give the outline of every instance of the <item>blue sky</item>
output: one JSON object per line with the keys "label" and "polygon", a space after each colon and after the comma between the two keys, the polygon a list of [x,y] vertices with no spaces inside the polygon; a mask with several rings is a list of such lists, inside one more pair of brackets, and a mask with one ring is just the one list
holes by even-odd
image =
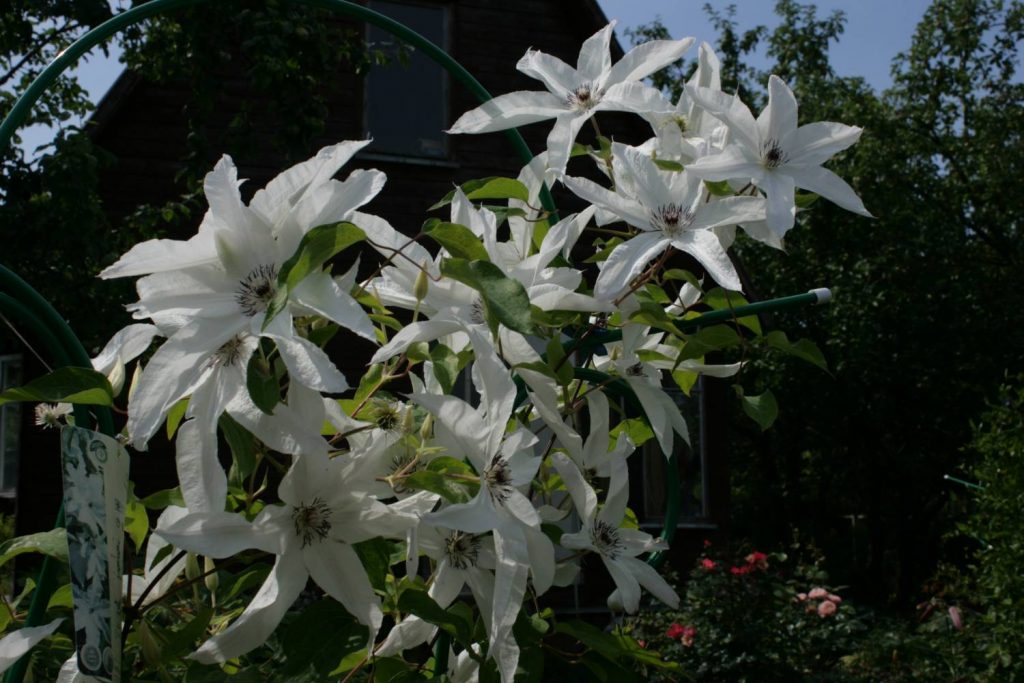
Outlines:
{"label": "blue sky", "polygon": [[[929,0],[815,0],[820,15],[826,15],[834,10],[843,10],[847,16],[846,31],[839,43],[832,46],[830,56],[837,73],[843,76],[863,76],[875,89],[883,89],[891,84],[890,69],[892,58],[909,47],[913,30],[929,4]],[[617,29],[622,46],[627,49],[630,43],[623,33],[625,29],[649,22],[659,16],[675,38],[690,36],[713,43],[717,37],[702,8],[707,0],[598,0],[608,19],[618,19]],[[122,68],[117,60],[119,53],[112,51],[108,58],[95,48],[80,64],[78,72],[82,84],[97,102],[111,85]],[[762,24],[771,27],[775,25],[774,0],[709,0],[714,7],[722,9],[729,4],[736,4],[740,30]],[[29,151],[52,140],[53,132],[46,128],[35,127],[21,129],[22,147]]]}
{"label": "blue sky", "polygon": [[[846,29],[839,43],[832,46],[830,56],[833,66],[840,76],[863,76],[876,90],[891,86],[890,68],[893,57],[908,48],[914,30],[931,0],[813,0],[821,17],[839,9],[846,14]],[[717,36],[702,8],[707,1],[720,11],[730,4],[737,6],[736,19],[741,30],[760,25],[775,27],[777,20],[773,12],[775,0],[597,0],[608,18],[618,20],[617,31],[623,47],[628,49],[629,41],[624,36],[624,29],[646,23],[658,15],[675,38],[690,36],[713,44]]]}

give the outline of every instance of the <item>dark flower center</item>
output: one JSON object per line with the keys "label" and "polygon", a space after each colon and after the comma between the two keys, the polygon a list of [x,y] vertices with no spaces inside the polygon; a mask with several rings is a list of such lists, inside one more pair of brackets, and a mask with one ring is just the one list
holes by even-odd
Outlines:
{"label": "dark flower center", "polygon": [[669,203],[659,206],[651,212],[651,224],[654,229],[660,230],[670,237],[676,236],[692,224],[695,215],[689,209],[674,203]]}
{"label": "dark flower center", "polygon": [[766,168],[773,169],[777,168],[788,161],[788,157],[777,140],[773,138],[766,141],[762,146],[762,150],[761,154],[763,163]]}
{"label": "dark flower center", "polygon": [[451,565],[457,569],[464,570],[476,566],[478,559],[481,543],[478,535],[453,530],[445,539],[445,551]]}
{"label": "dark flower center", "polygon": [[321,541],[326,538],[331,528],[330,518],[333,510],[319,497],[315,497],[310,504],[301,503],[293,509],[292,518],[296,535],[302,539],[302,547],[306,547],[316,541]]}
{"label": "dark flower center", "polygon": [[514,489],[512,482],[512,473],[507,461],[499,455],[495,455],[490,465],[484,472],[484,480],[493,499],[498,503],[504,503],[509,497]]}
{"label": "dark flower center", "polygon": [[584,110],[589,109],[595,105],[599,94],[594,91],[592,84],[588,83],[583,83],[572,90],[567,96],[567,102],[570,107],[575,109]]}
{"label": "dark flower center", "polygon": [[484,324],[486,321],[486,313],[483,301],[480,297],[474,299],[471,305],[470,316],[470,321],[474,324]]}
{"label": "dark flower center", "polygon": [[210,367],[230,367],[240,363],[242,354],[245,344],[245,338],[241,335],[237,335],[226,342],[214,352],[209,361]]}
{"label": "dark flower center", "polygon": [[616,559],[625,546],[619,536],[618,529],[599,519],[595,519],[592,524],[591,533],[592,544],[604,555],[612,559]]}
{"label": "dark flower center", "polygon": [[240,282],[235,294],[235,299],[244,314],[248,317],[252,317],[266,310],[269,303],[276,294],[276,281],[279,269],[273,264],[265,264],[258,266],[248,273]]}

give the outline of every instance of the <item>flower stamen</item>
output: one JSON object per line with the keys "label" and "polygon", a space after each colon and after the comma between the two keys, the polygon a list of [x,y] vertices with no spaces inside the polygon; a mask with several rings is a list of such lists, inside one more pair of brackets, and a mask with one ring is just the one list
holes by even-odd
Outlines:
{"label": "flower stamen", "polygon": [[514,487],[512,484],[512,473],[507,461],[498,454],[492,460],[490,466],[485,470],[483,478],[493,499],[498,503],[504,503],[512,494]]}
{"label": "flower stamen", "polygon": [[662,231],[667,237],[675,237],[692,224],[694,217],[693,211],[674,203],[668,203],[659,206],[650,212],[650,220],[652,228]]}
{"label": "flower stamen", "polygon": [[276,264],[262,264],[250,271],[240,282],[235,294],[235,299],[244,314],[248,317],[253,317],[265,310],[276,293],[276,282],[278,271]]}
{"label": "flower stamen", "polygon": [[766,141],[762,146],[761,155],[763,165],[769,169],[774,169],[786,163],[788,159],[778,140],[773,138]]}
{"label": "flower stamen", "polygon": [[310,504],[301,503],[294,508],[292,516],[295,532],[302,540],[302,548],[310,545],[315,541],[319,542],[327,538],[331,525],[330,519],[332,512],[331,508],[319,497],[315,497]]}
{"label": "flower stamen", "polygon": [[591,539],[594,546],[604,555],[611,559],[616,559],[625,547],[619,536],[618,529],[607,523],[599,519],[594,519],[591,530]]}
{"label": "flower stamen", "polygon": [[477,565],[481,542],[478,535],[453,530],[445,539],[445,552],[452,566],[460,570],[471,568]]}

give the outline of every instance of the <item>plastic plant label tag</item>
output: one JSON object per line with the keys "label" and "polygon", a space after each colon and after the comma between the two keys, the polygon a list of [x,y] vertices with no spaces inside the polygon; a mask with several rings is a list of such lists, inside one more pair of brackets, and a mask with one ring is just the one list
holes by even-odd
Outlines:
{"label": "plastic plant label tag", "polygon": [[79,671],[83,681],[119,682],[121,661],[121,612],[124,524],[128,477],[128,455],[117,441],[103,434],[74,426],[67,426],[61,432],[64,500]]}

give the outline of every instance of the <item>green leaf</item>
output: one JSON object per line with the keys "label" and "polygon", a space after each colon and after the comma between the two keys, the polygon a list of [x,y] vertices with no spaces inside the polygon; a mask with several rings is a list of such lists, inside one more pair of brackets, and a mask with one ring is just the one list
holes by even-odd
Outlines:
{"label": "green leaf", "polygon": [[166,641],[162,646],[160,661],[164,664],[169,663],[195,648],[197,643],[202,640],[214,612],[211,607],[203,607],[198,610],[194,618],[189,621],[186,625],[175,631],[166,631],[162,634],[168,637]]}
{"label": "green leaf", "polygon": [[561,386],[567,386],[573,381],[573,367],[567,356],[564,347],[559,339],[554,338],[549,341],[546,349],[547,363],[551,371]]}
{"label": "green leaf", "polygon": [[466,192],[467,198],[471,200],[486,199],[515,199],[525,202],[529,202],[529,190],[523,183],[515,179],[503,177],[495,177],[489,179],[479,188]]}
{"label": "green leaf", "polygon": [[775,398],[771,391],[767,389],[763,394],[751,396],[743,395],[741,387],[737,387],[741,400],[744,412],[759,425],[762,431],[767,430],[774,422],[778,415],[778,406]]}
{"label": "green leaf", "polygon": [[20,387],[12,388],[0,393],[0,406],[6,403],[28,401],[33,402],[68,403],[109,406],[113,405],[113,390],[106,376],[90,368],[74,367],[68,366],[55,370]]}
{"label": "green leaf", "polygon": [[808,208],[818,200],[819,195],[809,192],[800,192],[795,194],[795,204],[797,208]]}
{"label": "green leaf", "polygon": [[705,180],[704,183],[710,194],[717,196],[730,196],[735,194],[727,181],[711,181]]}
{"label": "green leaf", "polygon": [[125,524],[124,529],[134,544],[136,553],[141,552],[142,546],[149,531],[149,522],[147,510],[140,500],[134,494],[130,496],[125,509]]}
{"label": "green leaf", "polygon": [[68,553],[66,531],[62,528],[57,528],[49,531],[36,533],[18,537],[9,540],[0,545],[0,566],[19,555],[26,553],[40,553],[58,560],[64,563],[68,562]]}
{"label": "green leaf", "polygon": [[679,162],[666,159],[653,159],[654,163],[659,169],[677,172],[680,172],[684,170],[684,165]]}
{"label": "green leaf", "polygon": [[54,591],[49,600],[47,606],[47,611],[56,608],[63,608],[72,609],[73,605],[73,596],[71,584],[68,583],[61,586]]}
{"label": "green leaf", "polygon": [[[519,181],[511,178],[501,177],[490,177],[486,178],[470,180],[460,186],[463,192],[469,200],[488,199],[508,199],[513,198],[525,202],[529,201],[529,190]],[[455,194],[454,190],[445,195],[441,200],[427,209],[432,211],[443,207],[451,203]]]}
{"label": "green leaf", "polygon": [[[704,303],[716,310],[730,310],[748,303],[748,301],[739,293],[716,287],[706,293]],[[745,316],[735,319],[737,323],[749,329],[759,336],[763,333],[757,316]]]}
{"label": "green leaf", "polygon": [[249,477],[255,469],[257,460],[257,442],[253,435],[225,412],[219,419],[218,424],[225,437],[232,454],[233,462],[239,476],[243,480]]}
{"label": "green leaf", "polygon": [[287,675],[302,672],[310,663],[321,676],[328,676],[339,664],[346,655],[361,649],[366,646],[367,628],[359,623],[335,600],[326,598],[312,604],[301,612],[284,630],[280,643],[287,660],[281,672]]}
{"label": "green leaf", "polygon": [[318,270],[332,257],[346,248],[365,239],[365,232],[354,224],[343,221],[314,227],[304,235],[294,255],[283,264],[278,275],[276,293],[267,308],[262,328],[266,329],[275,316],[285,308],[290,294],[308,275]]}
{"label": "green leaf", "polygon": [[436,345],[430,352],[430,357],[433,363],[433,371],[435,376],[442,388],[445,394],[451,393],[459,372],[459,358],[450,348],[444,345]]}
{"label": "green leaf", "polygon": [[142,499],[141,502],[147,509],[158,510],[164,509],[170,505],[185,507],[184,500],[179,487],[158,491]]}
{"label": "green leaf", "polygon": [[424,232],[436,241],[454,257],[470,260],[491,260],[481,240],[467,227],[459,224],[444,222],[437,222]]}
{"label": "green leaf", "polygon": [[253,353],[248,364],[246,374],[246,386],[250,397],[255,405],[264,413],[269,415],[273,414],[274,408],[280,400],[280,390],[277,378],[273,370],[262,356],[258,353]]}
{"label": "green leaf", "polygon": [[440,495],[450,502],[455,503],[465,503],[473,497],[467,482],[456,481],[446,476],[440,472],[428,470],[421,470],[412,473],[402,481],[406,488],[428,491]]}
{"label": "green leaf", "polygon": [[168,412],[166,420],[166,432],[168,440],[172,440],[177,429],[187,409],[190,398],[183,398],[175,403]]}
{"label": "green leaf", "polygon": [[682,336],[682,332],[674,325],[672,319],[668,316],[663,307],[651,301],[640,301],[640,309],[632,313],[629,318],[633,322],[649,326],[666,331],[676,336]]}
{"label": "green leaf", "polygon": [[740,336],[730,325],[716,325],[703,328],[694,334],[684,337],[685,343],[678,357],[679,361],[703,357],[709,353],[741,344],[742,340]]}
{"label": "green leaf", "polygon": [[764,337],[770,346],[790,355],[800,358],[828,372],[828,364],[823,354],[816,344],[807,338],[801,339],[794,343],[790,341],[785,333],[781,331],[773,331]]}
{"label": "green leaf", "polygon": [[529,335],[535,332],[532,321],[529,297],[523,285],[518,281],[506,276],[498,266],[486,261],[450,258],[442,260],[441,271],[444,276],[453,278],[475,289],[480,292],[488,313],[508,328]]}
{"label": "green leaf", "polygon": [[391,542],[383,538],[378,537],[353,544],[353,548],[359,556],[373,588],[380,591],[385,590],[386,576],[390,567],[390,560],[392,547]]}
{"label": "green leaf", "polygon": [[643,419],[635,418],[632,418],[622,421],[610,431],[610,437],[613,442],[617,439],[619,434],[624,431],[630,438],[634,444],[638,447],[650,439],[654,437],[654,432],[650,427]]}
{"label": "green leaf", "polygon": [[411,588],[404,591],[398,601],[398,607],[400,611],[413,614],[428,622],[440,627],[455,637],[458,642],[464,646],[468,646],[472,641],[472,624],[461,614],[451,609],[444,609],[428,595],[425,590]]}

